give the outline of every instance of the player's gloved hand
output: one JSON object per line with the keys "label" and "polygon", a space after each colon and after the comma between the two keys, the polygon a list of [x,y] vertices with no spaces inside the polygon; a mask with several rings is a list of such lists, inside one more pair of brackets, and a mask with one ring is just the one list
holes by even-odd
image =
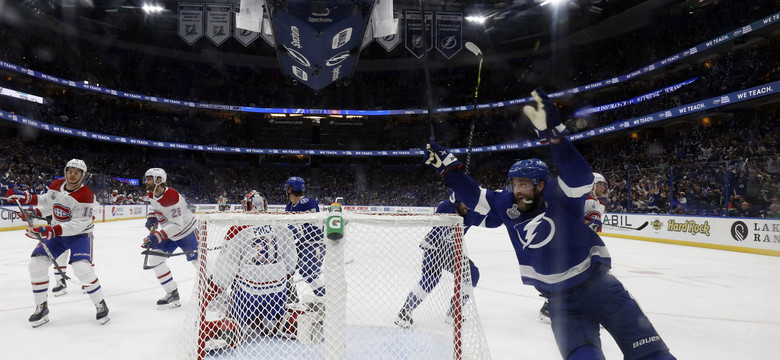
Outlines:
{"label": "player's gloved hand", "polygon": [[145,227],[150,231],[154,231],[158,224],[158,221],[156,217],[152,216],[151,217],[147,217],[146,224],[145,222]]}
{"label": "player's gloved hand", "polygon": [[593,231],[597,232],[601,232],[602,226],[602,222],[599,218],[594,216],[589,219],[590,223],[589,226]]}
{"label": "player's gloved hand", "polygon": [[42,215],[39,209],[35,208],[27,208],[29,209],[25,209],[21,212],[17,211],[15,211],[15,213],[21,220],[26,221],[35,217],[42,217]]}
{"label": "player's gloved hand", "polygon": [[427,145],[428,155],[425,164],[429,165],[435,168],[438,173],[443,177],[449,170],[460,169],[463,163],[457,159],[454,155],[436,143],[432,142]]}
{"label": "player's gloved hand", "polygon": [[56,235],[53,226],[40,226],[38,227],[31,227],[27,229],[26,236],[37,240],[39,236],[43,240],[50,240]]}
{"label": "player's gloved hand", "polygon": [[33,195],[28,192],[15,189],[10,189],[6,192],[5,196],[9,201],[13,202],[17,201],[22,204],[28,204],[32,199]]}
{"label": "player's gloved hand", "polygon": [[531,94],[537,104],[533,106],[528,105],[523,108],[524,113],[531,121],[536,130],[542,144],[546,144],[552,139],[557,139],[569,133],[561,122],[559,112],[557,107],[544,91],[540,89],[536,89]]}
{"label": "player's gloved hand", "polygon": [[167,238],[167,235],[162,231],[152,231],[148,236],[143,239],[142,243],[142,247],[147,249],[155,246]]}

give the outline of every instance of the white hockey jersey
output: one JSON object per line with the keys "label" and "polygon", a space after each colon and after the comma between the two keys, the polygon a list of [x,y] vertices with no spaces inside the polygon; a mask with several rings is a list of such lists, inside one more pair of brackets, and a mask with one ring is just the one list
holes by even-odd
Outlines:
{"label": "white hockey jersey", "polygon": [[91,233],[94,227],[93,220],[93,214],[97,212],[98,206],[93,193],[87,186],[81,185],[77,190],[70,192],[65,189],[65,179],[59,179],[54,181],[50,184],[47,192],[43,195],[35,195],[30,205],[35,205],[43,217],[51,215],[52,219],[51,225],[54,230],[56,236],[71,236],[80,234]]}
{"label": "white hockey jersey", "polygon": [[[589,221],[593,219],[598,219],[599,221],[603,221],[603,215],[605,211],[605,206],[602,201],[594,196],[592,192],[591,192],[585,202],[584,209],[585,220]],[[595,230],[597,232],[601,232],[601,227]]]}
{"label": "white hockey jersey", "polygon": [[225,239],[225,244],[216,261],[214,275],[212,281],[221,288],[225,289],[230,287],[234,280],[246,292],[255,295],[261,295],[279,292],[284,290],[288,275],[294,273],[298,258],[293,238],[293,233],[285,226],[275,228],[270,225],[257,226],[247,225],[231,226]]}
{"label": "white hockey jersey", "polygon": [[172,188],[168,187],[159,197],[154,196],[151,192],[148,195],[150,202],[148,217],[156,216],[159,226],[157,230],[164,234],[164,238],[169,238],[173,240],[178,240],[186,236],[196,229],[197,220],[193,213],[188,209],[185,198]]}

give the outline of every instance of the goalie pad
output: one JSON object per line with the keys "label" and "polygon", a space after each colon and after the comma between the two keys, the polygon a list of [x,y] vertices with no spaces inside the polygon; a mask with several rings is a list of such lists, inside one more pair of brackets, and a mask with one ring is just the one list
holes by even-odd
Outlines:
{"label": "goalie pad", "polygon": [[233,348],[239,343],[240,337],[240,327],[233,319],[226,318],[215,320],[207,320],[203,323],[205,344],[204,348],[207,352]]}

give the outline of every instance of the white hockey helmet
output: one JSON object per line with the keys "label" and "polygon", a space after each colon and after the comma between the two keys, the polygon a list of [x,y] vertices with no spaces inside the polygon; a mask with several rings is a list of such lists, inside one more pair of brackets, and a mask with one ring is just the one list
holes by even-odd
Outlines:
{"label": "white hockey helmet", "polygon": [[593,183],[594,187],[597,183],[603,182],[606,187],[608,184],[604,176],[598,173],[593,172],[594,179]]}
{"label": "white hockey helmet", "polygon": [[[146,171],[144,178],[151,176],[153,179],[153,183],[158,184],[163,183],[167,181],[167,176],[165,171],[161,168],[151,168]],[[158,178],[160,179],[158,182]]]}
{"label": "white hockey helmet", "polygon": [[82,160],[73,158],[75,159],[68,160],[64,169],[64,172],[67,172],[67,169],[70,167],[76,168],[82,170],[82,175],[85,175],[87,171],[87,167],[86,163]]}

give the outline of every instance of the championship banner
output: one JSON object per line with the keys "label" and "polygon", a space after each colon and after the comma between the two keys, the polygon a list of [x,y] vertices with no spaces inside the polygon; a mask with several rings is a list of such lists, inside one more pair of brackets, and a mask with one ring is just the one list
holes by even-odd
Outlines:
{"label": "championship banner", "polygon": [[204,35],[204,4],[188,3],[179,3],[178,35],[191,46],[193,44]]}
{"label": "championship banner", "polygon": [[216,46],[220,45],[231,36],[232,25],[231,4],[207,4],[207,18],[206,22],[207,36]]}
{"label": "championship banner", "polygon": [[435,48],[448,59],[450,59],[462,49],[462,13],[437,12],[436,17],[435,31],[436,37]]}
{"label": "championship banner", "polygon": [[[238,21],[236,21],[233,27],[233,37],[239,42],[246,47],[252,43],[260,37],[260,33],[254,31],[238,28]],[[239,5],[235,3],[235,9],[239,10]],[[240,16],[239,15],[238,11],[236,11],[236,16]]]}
{"label": "championship banner", "polygon": [[276,47],[276,43],[271,26],[270,16],[268,11],[264,11],[262,21],[262,30],[260,34],[264,41],[273,47]]}
{"label": "championship banner", "polygon": [[425,33],[427,45],[427,49],[423,49],[423,31],[421,15],[419,11],[405,11],[405,15],[406,23],[404,41],[406,49],[419,59],[428,51],[433,48],[433,35],[431,25],[433,15],[432,12],[425,12]]}
{"label": "championship banner", "polygon": [[370,44],[374,40],[373,37],[373,27],[371,26],[367,26],[363,36],[360,48],[361,51]]}
{"label": "championship banner", "polygon": [[[400,44],[401,40],[401,35],[400,29],[401,23],[400,20],[397,24],[398,28],[394,34],[382,37],[376,39],[379,44],[388,52],[392,51],[396,47]],[[396,10],[395,15],[396,18],[401,18],[401,12]]]}

